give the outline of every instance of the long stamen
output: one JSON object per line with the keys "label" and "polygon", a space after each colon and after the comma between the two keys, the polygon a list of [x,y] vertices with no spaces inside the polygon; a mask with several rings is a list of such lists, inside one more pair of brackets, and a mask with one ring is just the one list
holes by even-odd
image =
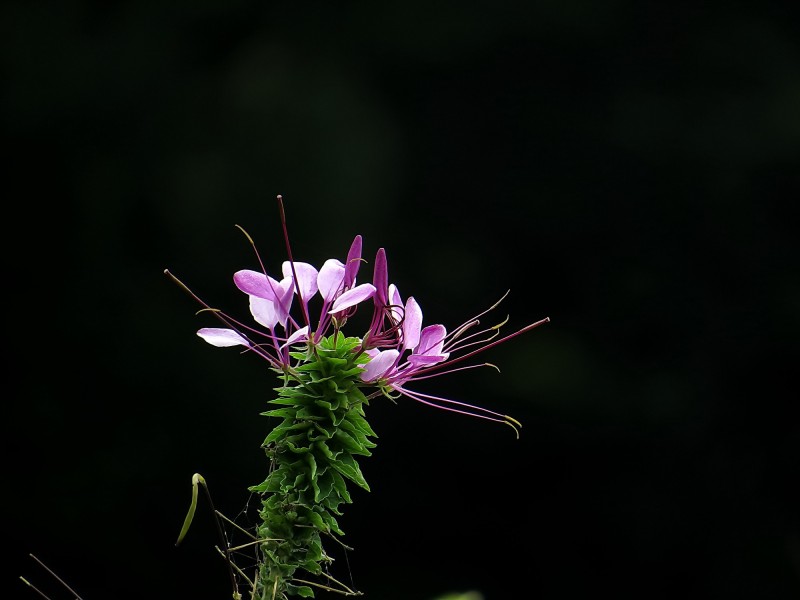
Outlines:
{"label": "long stamen", "polygon": [[[245,339],[251,344],[249,348],[270,362],[271,366],[280,367],[281,363],[263,349],[260,344],[254,343],[242,330],[248,330],[263,335],[267,335],[259,331],[236,321],[221,311],[210,306],[200,298],[185,284],[166,268],[163,273],[172,279],[172,280],[195,300],[205,308],[198,312],[206,311],[210,312],[225,325],[233,330]],[[275,340],[274,336],[267,336]]]}
{"label": "long stamen", "polygon": [[[471,334],[458,340],[452,339],[444,346],[444,350],[451,353],[462,351],[467,348],[488,343],[496,338],[500,333],[500,328],[508,322],[508,317],[503,322]],[[473,339],[485,334],[489,334],[485,339]],[[478,323],[476,320],[474,323]]]}
{"label": "long stamen", "polygon": [[479,319],[499,306],[502,302],[509,294],[511,290],[507,290],[502,297],[489,307],[477,315],[469,319],[461,325],[455,328],[452,332],[447,335],[445,339],[450,338],[450,341],[453,341],[464,333],[468,329],[479,323]]}
{"label": "long stamen", "polygon": [[[262,272],[267,278],[267,282],[275,298],[275,301],[280,304],[281,307],[287,315],[289,321],[295,328],[299,328],[299,326],[294,318],[290,313],[289,309],[282,300],[281,296],[278,292],[267,274],[265,266],[252,237],[240,225],[236,224],[235,225],[245,236],[248,240],[255,254]],[[297,278],[294,272],[294,263],[291,262],[295,282],[298,296],[300,297],[299,289],[297,286]],[[303,300],[301,296],[301,304]]]}
{"label": "long stamen", "polygon": [[438,371],[430,372],[427,374],[420,376],[414,375],[413,377],[414,381],[442,376],[443,375],[448,375],[452,373],[486,367],[490,367],[500,372],[500,368],[491,363],[486,362],[486,363],[467,365],[450,369]]}
{"label": "long stamen", "polygon": [[493,341],[473,351],[461,356],[450,359],[444,362],[433,365],[415,372],[415,377],[422,373],[427,373],[453,364],[467,359],[516,337],[550,321],[550,317],[545,318],[530,324],[498,340]]}
{"label": "long stamen", "polygon": [[300,300],[301,308],[305,324],[309,327],[309,333],[311,333],[311,326],[306,304],[307,300],[302,297],[296,272],[293,257],[289,240],[288,231],[285,212],[282,195],[278,194],[277,198],[286,249],[292,273],[297,295]]}
{"label": "long stamen", "polygon": [[[477,406],[441,397],[425,394],[418,392],[413,392],[401,387],[393,386],[393,389],[414,400],[432,407],[447,411],[510,425],[519,439],[519,434],[518,427],[522,427],[521,423],[512,417]],[[458,409],[438,404],[435,402],[441,402],[458,406],[462,406],[473,410],[471,411]],[[480,414],[483,412],[488,414]]]}

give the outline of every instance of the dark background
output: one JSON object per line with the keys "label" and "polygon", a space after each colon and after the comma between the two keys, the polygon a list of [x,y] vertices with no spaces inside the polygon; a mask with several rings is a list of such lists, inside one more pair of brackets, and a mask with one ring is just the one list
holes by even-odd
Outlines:
{"label": "dark background", "polygon": [[262,412],[277,380],[256,358],[208,346],[194,336],[197,327],[213,324],[162,272],[167,267],[212,305],[246,318],[246,305],[230,279],[234,270],[257,267],[239,223],[253,236],[271,273],[285,257],[275,195],[284,194],[295,257],[319,265],[328,257],[343,258],[355,233],[364,235],[366,259],[385,246],[394,283],[421,302],[426,321],[454,327],[512,289],[497,318],[510,314],[508,331],[548,315],[553,322],[486,354],[501,369],[446,377],[419,388],[514,415],[525,424],[519,441],[504,427],[427,408],[410,400],[372,402],[367,414],[380,439],[373,456],[361,463],[372,493],[357,493],[340,521],[354,550],[336,561],[339,576],[375,600],[429,600],[446,591],[480,590],[488,600],[511,598],[800,598],[800,436],[796,370],[800,307],[797,234],[800,149],[800,28],[790,3],[574,2],[343,5],[237,2],[5,2],[0,12],[4,178],[4,516],[9,573],[0,596],[34,598],[17,577],[24,576],[57,599],[69,597],[26,555],[35,553],[86,599],[231,597],[207,501],[202,497],[194,526],[181,548],[173,545],[189,503],[192,473],[206,476],[216,508],[233,518],[248,502],[247,487],[264,479],[267,466],[259,446],[270,427]]}

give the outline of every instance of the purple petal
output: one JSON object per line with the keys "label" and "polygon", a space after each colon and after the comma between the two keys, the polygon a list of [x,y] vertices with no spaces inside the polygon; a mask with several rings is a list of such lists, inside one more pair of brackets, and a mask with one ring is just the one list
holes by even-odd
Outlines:
{"label": "purple petal", "polygon": [[282,280],[276,290],[277,298],[275,303],[275,307],[279,322],[285,327],[288,320],[294,294],[294,287],[292,277],[287,277]]}
{"label": "purple petal", "polygon": [[343,281],[346,276],[346,268],[338,259],[328,259],[323,265],[318,274],[317,281],[319,291],[325,302],[331,302],[336,294],[343,289]]}
{"label": "purple petal", "polygon": [[249,301],[250,311],[255,321],[271,330],[273,330],[279,320],[279,313],[275,302],[253,295],[249,295]]}
{"label": "purple petal", "polygon": [[[294,262],[294,270],[297,276],[300,292],[300,296],[304,302],[308,302],[316,293],[318,289],[317,281],[318,273],[317,269],[308,263],[300,262]],[[291,265],[290,261],[284,261],[282,265],[282,270],[284,277],[293,277]]]}
{"label": "purple petal", "polygon": [[275,300],[276,296],[276,291],[279,284],[276,280],[260,272],[249,270],[240,270],[235,273],[233,277],[235,285],[242,291],[247,294],[270,300]]}
{"label": "purple petal", "polygon": [[375,300],[380,306],[384,306],[388,304],[388,299],[387,295],[388,287],[388,265],[384,248],[380,248],[376,254],[373,277],[373,283],[376,289]]}
{"label": "purple petal", "polygon": [[308,326],[304,326],[291,334],[285,343],[282,347],[289,346],[299,341],[303,341],[308,339]]}
{"label": "purple petal", "polygon": [[361,375],[362,381],[373,381],[386,375],[394,366],[399,354],[398,350],[392,349],[380,351],[377,354],[372,356],[371,360],[364,366],[364,371]]}
{"label": "purple petal", "polygon": [[356,276],[360,266],[362,250],[362,238],[360,235],[356,235],[352,243],[347,256],[345,269],[344,282],[346,288],[351,288],[355,284]]}
{"label": "purple petal", "polygon": [[239,334],[231,329],[217,328],[203,328],[197,331],[197,335],[213,346],[220,347],[229,347],[239,345],[250,346],[249,342]]}
{"label": "purple petal", "polygon": [[403,337],[403,348],[413,350],[418,346],[420,339],[420,335],[422,324],[422,312],[420,307],[413,296],[408,298],[405,306],[403,323],[402,327]]}
{"label": "purple petal", "polygon": [[441,354],[430,354],[422,355],[412,354],[408,356],[407,361],[414,371],[422,367],[432,365],[447,360],[449,357],[449,353],[445,353]]}
{"label": "purple petal", "polygon": [[393,283],[389,285],[388,293],[390,308],[390,312],[393,318],[398,322],[402,321],[404,312],[402,299],[398,289]]}
{"label": "purple petal", "polygon": [[375,293],[375,287],[370,284],[361,284],[347,291],[337,298],[328,314],[336,313],[356,305],[357,304],[372,297]]}
{"label": "purple petal", "polygon": [[438,324],[427,326],[421,330],[419,343],[415,349],[413,354],[422,355],[443,355],[442,351],[445,335],[446,337],[446,329],[443,325]]}

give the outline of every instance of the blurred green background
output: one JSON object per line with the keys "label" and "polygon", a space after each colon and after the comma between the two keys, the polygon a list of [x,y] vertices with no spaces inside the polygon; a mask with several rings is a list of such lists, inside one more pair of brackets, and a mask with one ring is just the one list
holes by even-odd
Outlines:
{"label": "blurred green background", "polygon": [[2,494],[12,572],[0,595],[32,599],[18,575],[51,590],[50,579],[26,554],[39,556],[87,600],[142,598],[228,598],[228,581],[207,505],[201,501],[194,527],[180,549],[173,545],[189,503],[191,474],[204,474],[218,510],[235,517],[267,470],[259,445],[269,429],[263,411],[276,380],[260,360],[204,345],[194,330],[213,323],[161,272],[167,267],[209,303],[246,318],[248,308],[230,278],[235,270],[257,266],[238,224],[248,230],[273,273],[285,257],[275,195],[284,195],[295,258],[318,264],[330,257],[343,258],[355,233],[364,235],[365,258],[386,247],[392,281],[422,304],[426,322],[454,327],[511,291],[497,318],[510,314],[509,330],[549,315],[553,322],[492,351],[485,358],[502,368],[435,380],[418,388],[511,414],[525,424],[519,441],[508,428],[403,402],[373,401],[368,414],[380,443],[362,468],[373,492],[357,493],[340,521],[352,550],[335,564],[341,578],[375,600],[421,600],[475,589],[488,600],[515,598],[800,598],[800,435],[796,377],[800,306],[797,200],[800,189],[800,29],[792,3],[571,1],[434,3],[74,2],[6,2],[0,10],[4,159],[5,474]]}

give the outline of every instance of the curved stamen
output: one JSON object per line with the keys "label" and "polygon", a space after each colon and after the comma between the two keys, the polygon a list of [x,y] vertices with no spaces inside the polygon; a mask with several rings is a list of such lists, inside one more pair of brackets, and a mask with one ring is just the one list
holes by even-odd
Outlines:
{"label": "curved stamen", "polygon": [[[519,438],[519,432],[517,427],[522,427],[521,423],[509,416],[476,406],[441,397],[410,391],[402,387],[393,386],[393,389],[410,398],[423,404],[446,411],[453,412],[487,420],[506,424],[512,427]],[[436,401],[472,409],[474,412],[437,404]],[[483,412],[488,414],[481,414]]]}

